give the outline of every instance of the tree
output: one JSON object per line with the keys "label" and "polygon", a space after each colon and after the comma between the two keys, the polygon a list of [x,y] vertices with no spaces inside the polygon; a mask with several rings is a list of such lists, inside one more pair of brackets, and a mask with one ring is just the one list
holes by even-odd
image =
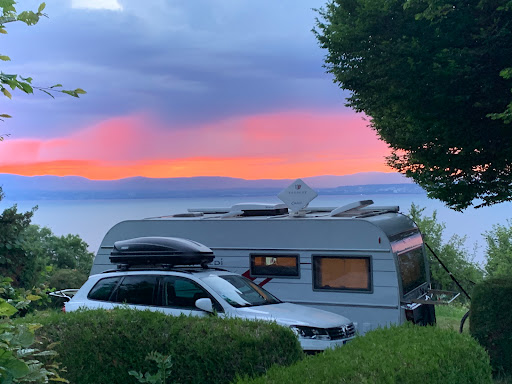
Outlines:
{"label": "tree", "polygon": [[[27,94],[33,94],[34,90],[38,90],[54,98],[52,92],[58,92],[67,94],[76,97],[87,92],[80,88],[73,90],[61,90],[62,84],[57,84],[46,87],[36,86],[32,84],[33,79],[30,77],[23,77],[16,74],[5,74],[1,71],[0,76],[0,91],[11,100],[12,96],[8,89],[15,90],[17,89]],[[22,22],[30,26],[37,24],[41,17],[48,17],[43,12],[45,5],[43,1],[36,12],[30,11],[24,11],[18,14],[15,7],[16,1],[12,0],[0,0],[0,7],[1,11],[0,22],[0,34],[7,34],[6,28],[5,24],[18,21]],[[10,61],[10,57],[0,53],[0,60],[5,61]],[[11,117],[9,114],[0,114],[0,120]],[[5,135],[0,135],[0,141],[3,140]]]}
{"label": "tree", "polygon": [[[471,291],[473,284],[482,280],[483,276],[483,272],[465,246],[465,237],[454,235],[446,242],[443,238],[444,236],[445,224],[438,221],[437,212],[433,212],[432,216],[425,216],[423,213],[425,209],[417,206],[413,203],[408,214],[417,225],[422,233],[424,241],[430,246],[466,291]],[[434,256],[427,250],[429,261],[431,276],[431,282],[434,289],[457,291],[459,290],[448,274],[442,267]]]}
{"label": "tree", "polygon": [[3,211],[0,215],[0,276],[12,278],[14,286],[19,286],[29,288],[36,284],[43,266],[31,253],[27,253],[24,248],[24,240],[23,233],[30,224],[34,210],[23,213],[17,211],[16,205]]}
{"label": "tree", "polygon": [[45,266],[51,266],[53,270],[64,269],[77,270],[88,276],[92,266],[94,254],[88,250],[88,244],[77,235],[68,234],[63,236],[57,236],[47,227],[42,227],[32,224],[27,227],[23,233],[25,241],[24,249],[28,252],[34,254],[37,259],[43,260]]}
{"label": "tree", "polygon": [[487,275],[491,277],[504,276],[512,276],[512,221],[507,221],[508,226],[497,224],[493,226],[492,230],[484,233],[487,245],[486,254],[487,263],[485,268]]}
{"label": "tree", "polygon": [[463,0],[333,0],[320,10],[314,32],[322,48],[326,49],[325,67],[340,87],[351,92],[346,104],[358,112],[364,112],[370,119],[370,125],[391,148],[392,154],[386,159],[389,165],[412,179],[425,189],[430,197],[440,199],[453,209],[461,210],[473,205],[479,207],[512,200],[512,6],[509,0],[484,0],[467,2]]}

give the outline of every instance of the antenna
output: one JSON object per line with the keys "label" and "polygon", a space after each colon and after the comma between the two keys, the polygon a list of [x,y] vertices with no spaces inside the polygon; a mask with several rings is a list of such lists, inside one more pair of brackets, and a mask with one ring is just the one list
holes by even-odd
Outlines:
{"label": "antenna", "polygon": [[308,186],[305,182],[300,179],[297,179],[290,185],[285,189],[278,194],[278,198],[284,202],[289,209],[291,211],[296,215],[300,214],[301,211],[305,209],[312,200],[318,196],[318,193]]}

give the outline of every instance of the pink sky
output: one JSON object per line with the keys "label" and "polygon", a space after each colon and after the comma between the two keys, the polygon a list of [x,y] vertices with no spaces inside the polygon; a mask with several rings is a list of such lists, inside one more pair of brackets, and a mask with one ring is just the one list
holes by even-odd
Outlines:
{"label": "pink sky", "polygon": [[48,139],[34,138],[9,139],[3,142],[0,154],[0,173],[12,173],[29,176],[38,175],[81,176],[93,179],[115,179],[136,176],[161,177],[226,176],[250,179],[269,178],[291,178],[324,175],[340,175],[371,171],[392,172],[385,164],[385,156],[389,154],[389,149],[366,124],[361,115],[303,111],[290,111],[278,113],[243,116],[225,119],[210,123],[183,127],[164,124],[146,114],[136,114],[112,118],[91,126],[73,128],[70,135]]}

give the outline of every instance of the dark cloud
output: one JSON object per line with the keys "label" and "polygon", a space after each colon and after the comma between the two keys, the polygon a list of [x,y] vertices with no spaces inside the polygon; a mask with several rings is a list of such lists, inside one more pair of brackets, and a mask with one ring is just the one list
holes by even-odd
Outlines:
{"label": "dark cloud", "polygon": [[89,92],[79,101],[62,96],[52,101],[41,95],[29,97],[15,95],[17,99],[8,105],[9,112],[16,116],[9,125],[15,135],[51,137],[110,116],[124,115],[140,111],[150,111],[173,124],[190,125],[235,115],[264,113],[281,110],[336,108],[343,106],[343,95],[322,67],[323,54],[311,32],[316,14],[310,8],[322,6],[324,1],[268,0],[255,2],[247,0],[182,0],[178,1],[152,0],[151,6],[137,0],[120,1],[123,11],[71,9],[69,1],[60,0],[48,5],[49,20],[42,20],[36,27],[13,26],[4,40],[2,53],[11,55],[14,61],[7,69],[34,76],[39,84],[52,84],[58,81],[71,88],[80,86]]}

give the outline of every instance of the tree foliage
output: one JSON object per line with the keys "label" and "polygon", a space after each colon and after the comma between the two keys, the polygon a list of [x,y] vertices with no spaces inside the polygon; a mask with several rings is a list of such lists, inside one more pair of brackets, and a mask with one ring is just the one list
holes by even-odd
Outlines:
{"label": "tree foliage", "polygon": [[351,92],[346,105],[370,117],[370,125],[391,148],[393,153],[387,159],[390,166],[414,180],[428,192],[429,196],[443,201],[456,210],[461,210],[473,204],[481,206],[512,200],[512,6],[509,0],[484,0],[468,2],[463,0],[333,0],[319,11],[315,32],[321,47],[327,50],[325,66],[340,87]]}
{"label": "tree foliage", "polygon": [[[445,224],[438,221],[437,212],[433,212],[432,216],[427,216],[423,213],[425,209],[412,204],[409,213],[409,215],[418,226],[423,236],[424,240],[434,251],[449,270],[461,284],[466,291],[471,291],[473,284],[482,280],[483,276],[483,272],[465,246],[465,237],[454,235],[447,241],[443,240],[444,236]],[[438,289],[455,291],[459,290],[448,274],[442,267],[434,256],[427,250],[431,274],[431,280],[433,288]]]}
{"label": "tree foliage", "polygon": [[485,268],[487,275],[491,277],[508,276],[512,276],[512,221],[508,221],[508,226],[499,224],[494,225],[491,231],[484,233],[487,245],[486,252],[486,256],[487,262]]}
{"label": "tree foliage", "polygon": [[[17,74],[7,74],[0,71],[0,92],[11,100],[12,96],[11,91],[19,90],[27,94],[33,94],[36,89],[54,98],[52,92],[58,92],[67,94],[74,97],[79,97],[79,95],[87,93],[83,89],[79,88],[72,90],[67,90],[61,89],[62,85],[58,84],[46,87],[34,85],[32,77],[23,77]],[[17,1],[11,0],[0,0],[0,34],[7,34],[6,24],[13,22],[22,22],[29,26],[37,24],[41,17],[48,17],[43,11],[46,5],[44,2],[40,4],[37,11],[25,11],[18,13],[15,7]],[[11,61],[10,57],[0,53],[0,61]],[[0,116],[0,120],[12,117],[4,112]],[[0,142],[5,137],[0,134]]]}
{"label": "tree foliage", "polygon": [[43,264],[32,254],[25,251],[24,232],[30,225],[34,210],[22,213],[18,212],[16,204],[15,206],[5,209],[0,215],[0,276],[12,278],[14,286],[31,287],[37,283],[43,267]]}

